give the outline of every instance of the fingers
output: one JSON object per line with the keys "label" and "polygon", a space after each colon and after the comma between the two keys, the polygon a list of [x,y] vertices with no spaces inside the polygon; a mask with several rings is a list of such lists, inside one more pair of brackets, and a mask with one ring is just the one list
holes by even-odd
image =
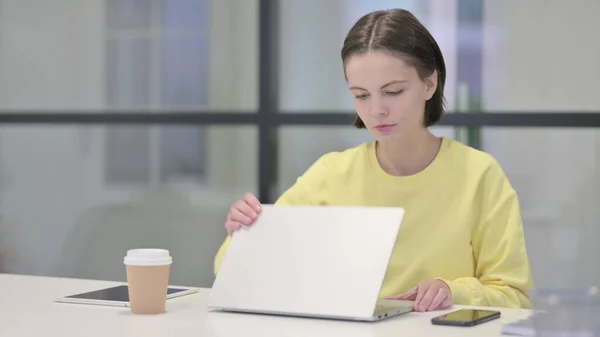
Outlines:
{"label": "fingers", "polygon": [[253,194],[249,193],[248,192],[245,196],[244,200],[256,213],[260,213],[261,209],[261,205],[259,201]]}
{"label": "fingers", "polygon": [[255,211],[253,211],[247,204],[243,203],[232,207],[230,213],[229,220],[232,221],[239,222],[240,224],[249,226],[253,223],[257,215]]}
{"label": "fingers", "polygon": [[418,290],[418,294],[415,300],[414,309],[420,312],[426,311],[426,310],[433,299],[435,295],[434,291],[431,286],[431,283],[428,282],[424,282],[419,284]]}
{"label": "fingers", "polygon": [[420,283],[417,290],[418,293],[415,300],[414,309],[415,311],[422,312],[442,309],[450,307],[452,304],[452,298],[450,290],[444,281],[434,280],[428,280]]}
{"label": "fingers", "polygon": [[238,230],[243,226],[249,226],[253,224],[261,211],[261,207],[260,203],[256,197],[250,193],[246,193],[244,199],[237,202],[232,206],[225,222],[225,226],[229,235],[231,235],[234,231]]}
{"label": "fingers", "polygon": [[392,300],[404,300],[413,301],[416,299],[417,293],[417,288],[413,288],[401,295],[394,296],[388,297],[385,299]]}
{"label": "fingers", "polygon": [[437,310],[441,305],[444,300],[448,297],[448,295],[444,289],[438,289],[437,293],[429,305],[426,310],[429,311]]}
{"label": "fingers", "polygon": [[420,309],[420,305],[422,301],[424,296],[426,295],[427,291],[431,285],[427,282],[423,282],[418,285],[417,290],[417,295],[415,299],[414,309],[417,311],[424,311]]}
{"label": "fingers", "polygon": [[453,305],[453,301],[450,292],[438,307],[437,309],[439,310],[448,308],[452,306]]}
{"label": "fingers", "polygon": [[232,221],[228,220],[225,225],[228,235],[230,235],[235,231],[239,230],[240,229],[242,225],[240,223],[236,221]]}

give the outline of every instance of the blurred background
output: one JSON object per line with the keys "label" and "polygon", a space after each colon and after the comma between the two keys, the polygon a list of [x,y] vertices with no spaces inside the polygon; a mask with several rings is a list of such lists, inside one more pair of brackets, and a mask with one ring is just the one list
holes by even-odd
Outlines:
{"label": "blurred background", "polygon": [[339,52],[346,32],[359,17],[372,10],[401,7],[412,11],[430,29],[443,50],[448,70],[446,92],[449,114],[433,131],[489,152],[499,160],[520,197],[529,255],[538,288],[586,287],[600,284],[600,249],[596,243],[600,235],[600,40],[596,35],[600,30],[600,2],[596,0],[369,0],[0,0],[0,272],[113,280],[125,280],[122,258],[129,247],[165,247],[173,254],[172,284],[209,287],[213,281],[213,257],[226,235],[223,225],[229,206],[247,191],[259,195],[263,202],[272,202],[315,160],[327,151],[341,150],[372,139],[368,133],[351,127],[353,104],[343,77]]}

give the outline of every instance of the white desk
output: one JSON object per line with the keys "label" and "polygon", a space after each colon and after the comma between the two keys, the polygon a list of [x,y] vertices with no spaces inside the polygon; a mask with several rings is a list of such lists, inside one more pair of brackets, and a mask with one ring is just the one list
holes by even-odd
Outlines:
{"label": "white desk", "polygon": [[430,322],[431,318],[444,312],[412,313],[373,323],[366,323],[269,316],[261,315],[208,312],[205,303],[209,289],[201,289],[199,294],[168,300],[166,314],[147,316],[131,315],[128,308],[123,308],[53,303],[53,297],[88,291],[119,284],[111,282],[53,278],[0,274],[0,336],[77,336],[96,337],[137,336],[150,337],[155,336],[234,337],[278,337],[282,336],[371,337],[378,336],[389,337],[412,336],[476,337],[499,336],[503,322],[514,321],[528,316],[531,311],[516,309],[501,309],[503,318],[475,327],[468,328],[433,326]]}

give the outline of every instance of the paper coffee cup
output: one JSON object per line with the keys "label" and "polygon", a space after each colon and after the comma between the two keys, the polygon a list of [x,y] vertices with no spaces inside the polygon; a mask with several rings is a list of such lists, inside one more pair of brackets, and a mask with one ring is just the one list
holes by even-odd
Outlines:
{"label": "paper coffee cup", "polygon": [[166,301],[172,258],[168,250],[160,249],[130,249],[124,259],[126,270],[131,313],[142,314],[153,314],[164,313],[166,310]]}

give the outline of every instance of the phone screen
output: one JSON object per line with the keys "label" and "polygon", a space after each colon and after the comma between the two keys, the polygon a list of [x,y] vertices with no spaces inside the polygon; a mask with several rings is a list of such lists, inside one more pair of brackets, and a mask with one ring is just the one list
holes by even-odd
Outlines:
{"label": "phone screen", "polygon": [[498,315],[500,313],[497,311],[477,310],[469,309],[461,309],[435,318],[434,320],[444,322],[449,322],[466,323],[476,321]]}

